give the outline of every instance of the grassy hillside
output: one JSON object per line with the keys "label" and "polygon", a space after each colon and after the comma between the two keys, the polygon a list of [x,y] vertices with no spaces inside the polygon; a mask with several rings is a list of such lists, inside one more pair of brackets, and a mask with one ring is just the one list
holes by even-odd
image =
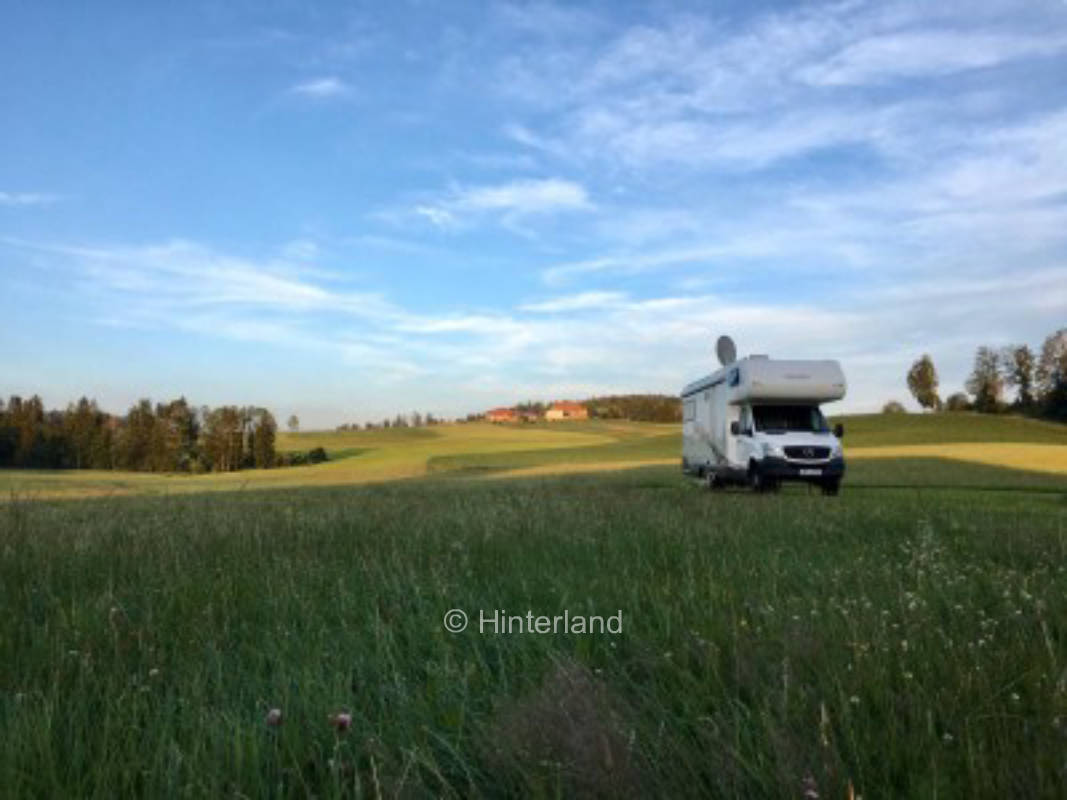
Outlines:
{"label": "grassy hillside", "polygon": [[[278,435],[278,448],[283,451],[324,447],[332,460],[320,465],[200,476],[81,471],[0,471],[0,494],[31,493],[40,496],[108,495],[134,493],[175,493],[354,484],[420,477],[427,474],[452,473],[466,476],[523,469],[561,467],[578,464],[609,465],[678,461],[681,450],[680,426],[616,421],[585,421],[568,423],[521,425],[464,424],[420,429],[395,429],[349,432],[314,432]],[[922,415],[878,415],[844,416],[846,453],[854,465],[862,458],[892,455],[902,458],[947,457],[1027,468],[1035,465],[1032,453],[1002,448],[1010,444],[1054,445],[1038,460],[1067,468],[1067,451],[1057,449],[1067,444],[1067,427],[1022,418],[959,414]],[[871,448],[927,446],[923,451],[878,452]],[[976,442],[992,443],[980,453],[964,446]]]}
{"label": "grassy hillside", "polygon": [[[430,479],[379,486],[29,503],[0,506],[0,783],[11,796],[472,796],[797,797],[810,788],[823,797],[846,797],[849,784],[863,797],[1053,797],[1062,789],[1064,695],[1061,672],[1067,660],[1067,505],[1064,493],[1020,473],[980,468],[987,491],[946,484],[959,470],[937,470],[931,460],[887,475],[883,461],[858,467],[855,489],[831,500],[799,490],[772,496],[704,492],[667,467],[613,475],[497,482]],[[477,627],[478,613],[497,609],[516,615],[622,615],[622,633],[495,634]],[[471,627],[456,635],[442,629],[449,608],[470,614]],[[932,469],[922,490],[889,488],[918,469]],[[338,711],[351,714],[351,728],[339,732],[328,721]],[[271,708],[282,710],[282,725],[266,724]]]}
{"label": "grassy hillside", "polygon": [[596,432],[562,425],[549,428],[475,424],[442,426],[429,429],[395,429],[361,432],[280,434],[278,449],[287,450],[324,446],[333,459],[318,465],[193,476],[99,471],[0,470],[0,495],[29,492],[42,496],[111,495],[133,493],[179,493],[354,484],[411,478],[425,475],[428,462],[436,456],[521,450],[529,451],[573,447],[592,447],[617,441],[607,430]]}
{"label": "grassy hillside", "polygon": [[845,441],[846,447],[859,447],[962,442],[996,442],[1041,443],[1067,445],[1067,425],[1008,415],[999,416],[964,412],[934,414],[878,414],[838,416],[831,419],[831,424],[842,423],[846,429]]}

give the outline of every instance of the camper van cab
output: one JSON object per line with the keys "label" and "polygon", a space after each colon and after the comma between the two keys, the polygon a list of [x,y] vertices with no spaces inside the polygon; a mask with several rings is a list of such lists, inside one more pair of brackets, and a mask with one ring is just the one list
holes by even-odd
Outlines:
{"label": "camper van cab", "polygon": [[832,432],[821,409],[821,404],[843,398],[846,388],[844,375],[837,361],[774,360],[765,356],[751,356],[727,364],[710,376],[686,385],[681,394],[683,406],[683,471],[706,480],[711,489],[734,483],[745,483],[757,491],[775,491],[782,481],[805,481],[820,486],[825,494],[837,494],[845,469],[841,440],[844,431],[839,424]]}

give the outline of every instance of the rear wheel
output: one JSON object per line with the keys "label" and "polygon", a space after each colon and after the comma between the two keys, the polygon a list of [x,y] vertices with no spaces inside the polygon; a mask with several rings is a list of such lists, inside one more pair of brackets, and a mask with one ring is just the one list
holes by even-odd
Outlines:
{"label": "rear wheel", "polygon": [[711,491],[717,491],[725,488],[723,481],[718,477],[715,471],[711,470],[707,470],[705,480],[707,489]]}

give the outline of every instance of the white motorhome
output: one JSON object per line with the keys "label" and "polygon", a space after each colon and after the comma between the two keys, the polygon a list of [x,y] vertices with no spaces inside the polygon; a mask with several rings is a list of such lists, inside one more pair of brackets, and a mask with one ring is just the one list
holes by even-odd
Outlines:
{"label": "white motorhome", "polygon": [[843,428],[839,425],[831,432],[819,404],[842,399],[846,390],[845,377],[837,360],[778,360],[756,355],[738,359],[732,341],[723,336],[718,347],[722,368],[708,376],[687,385],[681,392],[683,407],[683,471],[706,480],[711,489],[731,483],[746,483],[758,492],[776,490],[782,481],[804,481],[820,486],[825,494],[837,494],[845,469],[842,447]]}

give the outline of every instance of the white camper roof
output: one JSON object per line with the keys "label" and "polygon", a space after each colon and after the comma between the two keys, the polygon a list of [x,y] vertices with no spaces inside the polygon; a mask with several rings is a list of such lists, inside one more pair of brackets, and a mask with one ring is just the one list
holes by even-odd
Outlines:
{"label": "white camper roof", "polygon": [[685,397],[702,390],[725,383],[730,403],[755,402],[827,402],[842,399],[846,391],[846,381],[839,363],[833,360],[777,360],[759,356],[750,356],[723,367],[705,378],[688,384],[680,393]]}

